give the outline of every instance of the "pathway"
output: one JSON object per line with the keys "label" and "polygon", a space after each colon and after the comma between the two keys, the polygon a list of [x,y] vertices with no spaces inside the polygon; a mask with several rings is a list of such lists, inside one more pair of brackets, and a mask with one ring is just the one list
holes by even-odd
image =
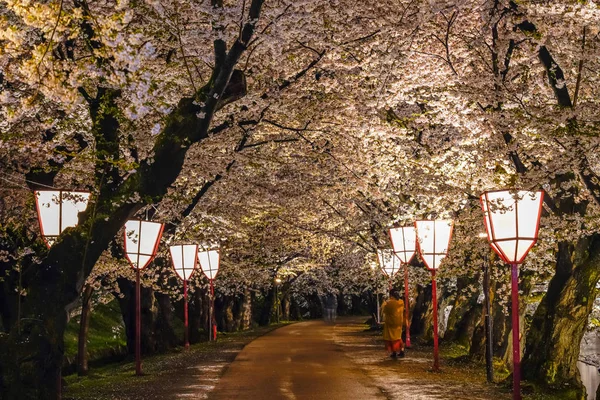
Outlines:
{"label": "pathway", "polygon": [[486,384],[484,375],[478,370],[466,365],[442,365],[443,373],[428,372],[431,366],[430,349],[411,349],[404,359],[394,360],[387,358],[379,334],[375,332],[365,332],[364,318],[340,319],[336,325],[328,325],[320,321],[311,321],[294,324],[277,330],[257,339],[245,347],[228,367],[208,398],[214,400],[225,400],[243,398],[256,400],[267,399],[314,399],[318,400],[357,399],[401,399],[405,400],[450,399],[488,400],[512,398],[508,393],[500,393],[496,386]]}
{"label": "pathway", "polygon": [[341,348],[334,343],[334,326],[318,321],[309,321],[295,324],[279,329],[250,343],[239,353],[234,362],[230,365],[208,399],[226,400],[240,398],[257,400],[268,399],[321,399],[325,400],[372,399],[382,399],[386,398],[367,376],[346,357]]}

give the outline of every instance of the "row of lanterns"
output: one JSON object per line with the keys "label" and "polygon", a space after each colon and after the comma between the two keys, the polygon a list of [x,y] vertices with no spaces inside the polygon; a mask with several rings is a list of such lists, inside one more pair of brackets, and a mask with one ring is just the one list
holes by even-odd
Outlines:
{"label": "row of lanterns", "polygon": [[[487,238],[491,247],[504,262],[511,265],[511,278],[513,365],[513,399],[521,400],[520,387],[521,370],[520,365],[519,311],[518,288],[518,264],[522,264],[529,251],[537,241],[543,201],[543,191],[486,191],[480,198]],[[389,229],[392,249],[378,249],[378,260],[381,269],[391,280],[403,263],[404,267],[406,334],[406,345],[410,346],[409,304],[408,285],[408,265],[415,253],[419,251],[422,260],[432,275],[432,302],[433,314],[434,358],[433,371],[439,371],[437,307],[437,292],[435,275],[447,253],[453,229],[453,220],[415,221],[415,225]]]}
{"label": "row of lanterns", "polygon": [[[126,222],[124,229],[124,246],[126,257],[136,273],[136,338],[135,345],[136,367],[136,374],[141,376],[141,340],[140,271],[147,267],[156,255],[164,227],[162,223],[134,219]],[[216,340],[216,327],[213,323],[214,303],[214,286],[213,282],[217,275],[220,261],[218,246],[201,249],[195,244],[180,244],[169,247],[173,268],[178,277],[183,281],[184,291],[184,337],[185,349],[189,348],[188,302],[187,297],[188,282],[192,276],[198,264],[210,283],[209,328],[209,340]],[[35,195],[38,214],[42,235],[48,247],[52,246],[63,231],[70,227],[76,227],[78,220],[78,214],[86,209],[90,196],[90,192],[60,191],[36,191]]]}
{"label": "row of lanterns", "polygon": [[[520,355],[518,299],[518,266],[524,259],[537,240],[544,192],[516,191],[488,191],[480,197],[488,241],[493,249],[504,262],[511,264],[513,355],[513,399],[520,399]],[[405,296],[407,328],[407,345],[410,346],[408,319],[409,304],[408,299],[408,264],[418,249],[424,263],[432,275],[433,318],[434,330],[434,370],[439,370],[437,308],[437,298],[435,274],[447,254],[453,228],[453,220],[419,220],[412,226],[389,229],[393,250],[378,250],[380,267],[391,279],[399,269],[400,263],[405,265]],[[35,196],[41,231],[48,248],[66,228],[76,226],[79,212],[86,210],[90,196],[90,192],[64,191],[36,191]],[[140,289],[139,274],[152,260],[156,254],[164,224],[148,221],[128,220],[125,226],[125,248],[127,257],[136,272],[136,373],[141,374],[140,349]],[[213,340],[215,335],[212,319],[214,303],[214,291],[213,282],[218,271],[219,261],[219,249],[215,248],[199,251],[197,245],[188,244],[169,247],[174,269],[184,284],[185,343],[188,348],[187,295],[187,282],[192,275],[198,262],[210,282],[210,293],[211,297],[209,338]]]}

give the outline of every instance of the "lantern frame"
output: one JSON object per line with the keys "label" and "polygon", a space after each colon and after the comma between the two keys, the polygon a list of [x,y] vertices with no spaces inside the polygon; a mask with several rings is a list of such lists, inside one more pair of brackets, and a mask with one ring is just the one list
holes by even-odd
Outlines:
{"label": "lantern frame", "polygon": [[[440,219],[436,220],[415,220],[415,228],[417,247],[422,260],[429,271],[435,271],[439,269],[439,265],[442,263],[443,259],[447,257],[453,234],[454,222],[452,219]],[[419,224],[423,224],[426,223],[433,223],[433,250],[425,249],[428,251],[424,251],[422,241],[422,237],[419,233]],[[437,237],[436,239],[437,224],[448,223],[449,230],[446,243],[441,245],[445,245],[444,251],[437,251]],[[430,266],[426,256],[432,256],[433,265]],[[423,225],[421,231],[423,233]]]}
{"label": "lantern frame", "polygon": [[[36,208],[41,234],[48,249],[54,244],[65,229],[77,226],[79,213],[84,212],[87,208],[92,192],[87,191],[46,190],[45,190],[35,190],[34,195],[36,202]],[[51,217],[59,219],[56,221],[57,234],[48,234],[50,221],[47,219]],[[76,202],[70,201],[73,206],[65,208],[63,204],[69,201],[68,197],[75,197],[79,196],[84,200]],[[42,212],[42,208],[47,208],[54,209],[55,207],[59,208],[50,215]],[[45,193],[52,197],[49,199],[40,199]],[[74,216],[67,214],[70,211],[76,212]],[[75,220],[65,223],[65,219]],[[84,207],[77,207],[83,202]],[[48,203],[42,202],[47,200]]]}
{"label": "lantern frame", "polygon": [[[484,223],[486,230],[488,240],[492,248],[505,263],[512,264],[522,264],[524,260],[531,249],[536,243],[538,239],[541,215],[543,208],[544,193],[542,190],[536,191],[514,190],[495,190],[484,192],[480,197],[480,201],[484,216]],[[537,204],[537,212],[535,220],[530,219],[530,213],[526,213],[528,221],[524,224],[535,223],[532,236],[521,236],[519,231],[532,230],[524,226],[522,221],[519,220],[519,204],[526,196],[530,196],[535,193],[535,198],[533,198],[532,205]],[[514,220],[511,220],[514,230],[514,235],[508,236],[503,236],[499,234],[496,224],[499,225],[498,216],[507,214],[509,212],[514,215]],[[510,208],[509,211],[498,213],[491,208],[498,207],[501,209]],[[514,252],[508,250],[505,245],[514,241]],[[506,196],[493,199],[489,199],[492,194],[506,194]],[[520,245],[524,242],[531,242],[525,244],[526,247],[524,251],[520,250]],[[508,199],[512,200],[512,204],[505,204]],[[493,204],[496,200],[499,204],[497,205]]]}
{"label": "lantern frame", "polygon": [[[142,220],[140,219],[129,219],[124,226],[124,231],[125,255],[134,270],[143,270],[155,258],[161,240],[164,227],[163,223]],[[142,242],[144,238],[142,229],[145,224],[147,226],[151,224],[154,225],[159,225],[158,230],[155,234],[154,242],[151,247],[152,251],[142,253]],[[128,240],[138,247],[133,251],[129,251],[127,244]],[[128,224],[138,222],[137,231],[133,228],[128,228]],[[134,235],[137,233],[137,237],[132,239],[128,237],[128,230],[130,233],[133,229]],[[140,268],[140,257],[148,257]],[[134,261],[130,255],[136,258]],[[145,248],[149,246],[144,245]],[[137,239],[137,244],[135,242]]]}
{"label": "lantern frame", "polygon": [[[202,247],[198,249],[198,263],[203,273],[209,280],[209,341],[216,340],[217,332],[216,323],[213,323],[214,309],[214,280],[216,278],[219,271],[220,257],[220,246],[207,246],[207,248]],[[216,252],[217,257],[216,260],[216,269],[213,268],[211,264],[211,252]],[[206,261],[208,261],[208,269],[203,268],[203,264],[201,254],[206,256]]]}
{"label": "lantern frame", "polygon": [[[407,226],[389,229],[389,235],[392,246],[394,252],[403,263],[408,264],[417,252],[417,238],[415,225],[411,226]],[[411,231],[413,236],[412,245],[412,249],[410,248],[411,244],[410,236],[407,240],[407,232],[409,232],[408,237]]]}
{"label": "lantern frame", "polygon": [[[199,266],[201,270],[208,279],[212,282],[217,276],[219,271],[220,259],[220,247],[218,246],[210,247],[206,248],[202,248],[198,245],[197,257]],[[216,261],[216,269],[211,264],[211,252],[216,252],[217,256]],[[203,267],[203,261],[207,261],[208,263],[208,268]],[[206,254],[206,260],[203,259],[202,255]]]}
{"label": "lantern frame", "polygon": [[[380,270],[387,276],[392,280],[395,275],[400,269],[402,261],[394,251],[393,249],[379,248],[377,251],[377,260]],[[383,258],[389,256],[387,255],[391,256],[391,260],[392,265],[391,272],[388,271],[386,260]]]}
{"label": "lantern frame", "polygon": [[[169,248],[173,269],[178,277],[184,281],[189,281],[193,275],[196,269],[198,262],[198,245],[192,244],[180,244],[176,245],[169,246]],[[193,261],[192,268],[190,268],[186,265],[185,248],[190,248],[188,247],[193,247]],[[181,268],[177,268],[175,259],[174,255],[174,251],[181,251]],[[187,276],[187,271],[192,270]]]}

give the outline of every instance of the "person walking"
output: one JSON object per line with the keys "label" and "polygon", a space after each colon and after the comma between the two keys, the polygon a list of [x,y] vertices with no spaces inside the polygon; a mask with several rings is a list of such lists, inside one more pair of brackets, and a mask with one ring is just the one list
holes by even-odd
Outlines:
{"label": "person walking", "polygon": [[384,323],[383,334],[383,338],[385,342],[386,350],[390,353],[390,357],[395,358],[400,357],[404,357],[404,344],[401,338],[402,332],[402,328],[404,324],[404,304],[399,293],[396,289],[391,289],[389,299],[383,304],[382,308]]}

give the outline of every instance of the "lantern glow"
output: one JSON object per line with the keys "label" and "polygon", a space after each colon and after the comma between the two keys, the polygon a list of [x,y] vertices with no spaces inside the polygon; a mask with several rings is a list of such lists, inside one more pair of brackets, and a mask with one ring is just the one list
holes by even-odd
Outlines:
{"label": "lantern glow", "polygon": [[152,260],[156,254],[158,248],[164,225],[160,223],[148,221],[136,220],[128,220],[125,225],[125,231],[124,235],[126,256],[134,269],[144,269]]}
{"label": "lantern glow", "polygon": [[198,255],[198,245],[187,244],[189,245],[174,245],[169,248],[174,269],[176,273],[182,280],[186,281],[190,279],[196,267]]}
{"label": "lantern glow", "polygon": [[492,248],[504,262],[511,264],[519,264],[523,262],[529,251],[537,241],[543,201],[543,191],[534,192],[522,191],[511,192],[506,190],[486,192],[481,197],[481,203],[484,214],[484,220],[488,239]]}
{"label": "lantern glow", "polygon": [[218,272],[220,259],[219,250],[218,248],[211,248],[204,250],[198,250],[198,259],[201,269],[208,279],[212,281],[216,278]]}
{"label": "lantern glow", "polygon": [[405,293],[404,298],[405,308],[406,342],[405,340],[406,347],[411,347],[410,332],[410,323],[409,312],[410,308],[409,287],[409,281],[408,264],[413,257],[416,251],[416,230],[414,226],[405,226],[407,227],[393,228],[389,230],[390,238],[395,253],[400,259],[404,265],[404,285]]}
{"label": "lantern glow", "polygon": [[521,400],[521,365],[519,316],[518,269],[518,264],[522,263],[529,251],[537,241],[543,201],[543,191],[517,191],[501,190],[486,192],[481,197],[481,204],[484,214],[484,222],[489,242],[491,246],[504,262],[511,264],[511,300],[513,367],[513,399]]}
{"label": "lantern glow", "polygon": [[83,191],[43,191],[35,191],[36,206],[42,235],[48,247],[51,247],[56,241],[58,237],[65,229],[76,226],[78,222],[78,214],[86,210],[91,193]]}
{"label": "lantern glow", "polygon": [[404,263],[409,263],[416,251],[416,231],[414,226],[405,226],[407,227],[391,228],[389,232],[392,245],[395,253],[400,260]]}
{"label": "lantern glow", "polygon": [[392,249],[378,249],[377,252],[378,257],[378,261],[380,268],[390,279],[394,277],[401,265],[401,261]]}
{"label": "lantern glow", "polygon": [[437,270],[443,259],[447,256],[449,244],[451,239],[453,228],[453,220],[421,220],[415,222],[416,231],[418,239],[417,243],[418,245],[421,257],[429,270]]}

